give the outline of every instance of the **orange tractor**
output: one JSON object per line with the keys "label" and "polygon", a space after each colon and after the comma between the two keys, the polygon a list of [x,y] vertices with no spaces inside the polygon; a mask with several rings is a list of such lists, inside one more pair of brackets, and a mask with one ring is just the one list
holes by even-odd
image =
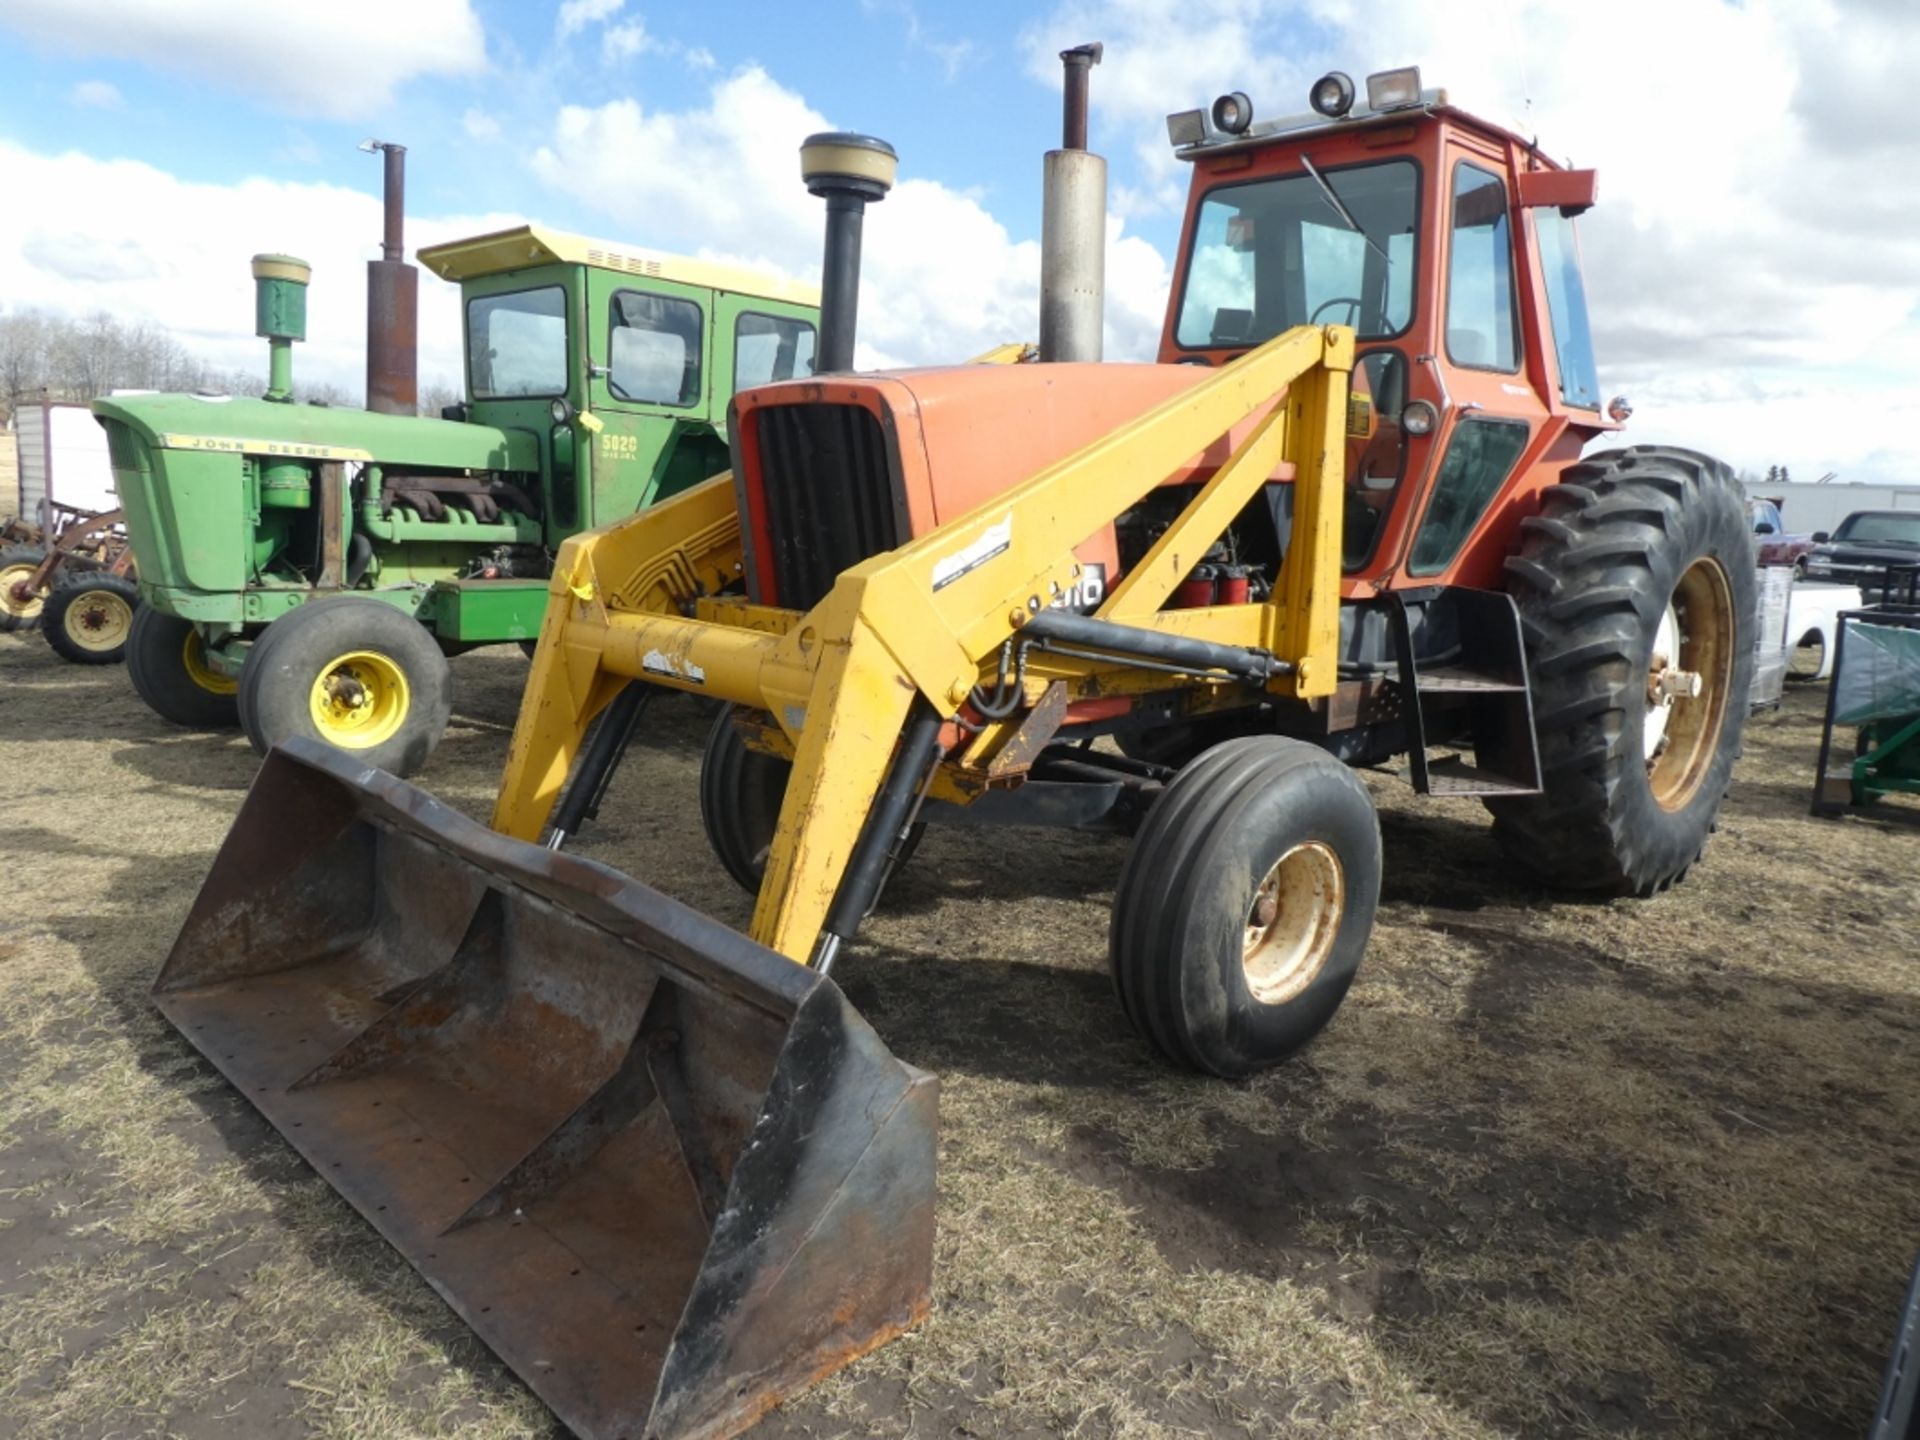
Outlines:
{"label": "orange tractor", "polygon": [[[1381,878],[1380,836],[1369,794],[1348,768],[1402,758],[1417,791],[1482,798],[1515,859],[1557,885],[1647,895],[1676,882],[1702,854],[1737,754],[1753,658],[1754,568],[1741,491],[1724,465],[1686,450],[1582,448],[1605,432],[1572,222],[1595,183],[1400,72],[1319,81],[1306,116],[1258,123],[1244,94],[1169,118],[1170,137],[1195,174],[1158,364],[1099,364],[1101,174],[1080,148],[1091,46],[1069,53],[1068,145],[1050,155],[1041,362],[849,374],[862,211],[892,184],[892,150],[861,135],[814,136],[802,172],[830,210],[818,375],[741,392],[730,413],[733,471],[563,546],[491,833],[399,781],[300,741],[272,752],[156,985],[156,1002],[582,1436],[721,1436],[925,1314],[931,1289],[934,1081],[895,1060],[827,975],[925,822],[1115,826],[1136,836],[1115,897],[1109,955],[1119,999],[1144,1040],[1177,1064],[1237,1076],[1283,1060],[1332,1018],[1365,952]],[[613,871],[559,851],[592,811],[659,688],[721,699],[699,779],[704,823],[721,867],[758,896],[749,936],[738,935]]]}

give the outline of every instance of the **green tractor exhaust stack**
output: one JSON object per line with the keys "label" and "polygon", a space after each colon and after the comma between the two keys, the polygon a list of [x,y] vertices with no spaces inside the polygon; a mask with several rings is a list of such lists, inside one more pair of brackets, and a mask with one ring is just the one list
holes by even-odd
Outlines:
{"label": "green tractor exhaust stack", "polygon": [[287,255],[255,257],[257,332],[269,341],[270,381],[264,398],[186,395],[134,396],[96,401],[140,574],[141,605],[127,649],[130,678],[159,715],[191,728],[241,724],[257,750],[302,734],[398,774],[416,772],[438,741],[451,711],[449,653],[538,636],[554,551],[570,535],[622,518],[728,468],[727,403],[737,388],[812,372],[818,313],[816,291],[718,264],[648,255],[530,225],[423,249],[419,261],[463,290],[467,400],[436,419],[414,415],[412,270],[400,260],[400,147],[382,146],[388,167],[385,259],[369,262],[369,411],[293,404],[292,344],[305,338],[308,265]]}

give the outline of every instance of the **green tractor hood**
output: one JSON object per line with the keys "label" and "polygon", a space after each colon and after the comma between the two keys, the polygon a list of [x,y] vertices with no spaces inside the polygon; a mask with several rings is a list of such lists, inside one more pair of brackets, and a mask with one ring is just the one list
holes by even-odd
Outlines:
{"label": "green tractor hood", "polygon": [[124,423],[152,450],[189,450],[510,472],[533,472],[539,469],[539,441],[533,433],[429,418],[383,414],[363,410],[272,402],[253,398],[160,394],[98,399],[91,408],[99,419]]}

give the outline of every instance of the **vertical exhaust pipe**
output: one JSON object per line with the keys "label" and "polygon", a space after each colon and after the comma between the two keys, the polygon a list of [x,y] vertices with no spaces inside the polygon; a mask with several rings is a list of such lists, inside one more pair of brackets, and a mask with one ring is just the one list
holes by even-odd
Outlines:
{"label": "vertical exhaust pipe", "polygon": [[405,146],[368,139],[360,148],[384,156],[384,224],[381,260],[368,261],[368,291],[366,381],[367,409],[378,413],[412,415],[418,412],[417,368],[418,272],[406,262],[403,242]]}
{"label": "vertical exhaust pipe", "polygon": [[827,213],[821,294],[821,318],[814,373],[844,372],[853,369],[864,214],[867,203],[882,200],[893,186],[897,171],[897,154],[889,143],[870,136],[841,132],[827,132],[808,137],[801,146],[801,173],[810,193],[825,200]]}
{"label": "vertical exhaust pipe", "polygon": [[1106,161],[1088,150],[1088,100],[1090,69],[1101,61],[1104,46],[1096,42],[1060,52],[1064,68],[1062,148],[1045,154],[1039,340],[1040,361],[1099,361],[1103,351],[1104,255],[1106,212]]}

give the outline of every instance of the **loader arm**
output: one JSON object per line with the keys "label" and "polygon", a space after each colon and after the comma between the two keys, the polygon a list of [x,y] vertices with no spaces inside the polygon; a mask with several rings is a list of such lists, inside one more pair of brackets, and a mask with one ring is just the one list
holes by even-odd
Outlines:
{"label": "loader arm", "polygon": [[[1248,686],[1302,699],[1330,694],[1335,684],[1344,413],[1355,342],[1346,327],[1296,327],[960,517],[843,571],[820,603],[801,614],[717,596],[739,559],[732,491],[718,479],[633,519],[575,539],[564,548],[492,823],[520,839],[537,839],[592,717],[633,680],[711,696],[767,712],[792,748],[793,766],[753,920],[753,937],[797,962],[811,957],[916,699],[944,720],[959,715],[978,685],[993,684],[1001,649],[1024,632],[1047,632],[1026,673],[1035,688],[1061,679],[1073,695],[1113,695],[1192,685]],[[1056,644],[1063,623],[1051,607],[1080,574],[1074,549],[1238,426],[1234,451],[1090,622],[1093,637],[1155,637],[1179,664],[1154,667],[1092,644]],[[1295,531],[1268,603],[1161,611],[1179,577],[1276,473],[1295,482]],[[1011,721],[994,721],[967,752],[982,755]]]}

